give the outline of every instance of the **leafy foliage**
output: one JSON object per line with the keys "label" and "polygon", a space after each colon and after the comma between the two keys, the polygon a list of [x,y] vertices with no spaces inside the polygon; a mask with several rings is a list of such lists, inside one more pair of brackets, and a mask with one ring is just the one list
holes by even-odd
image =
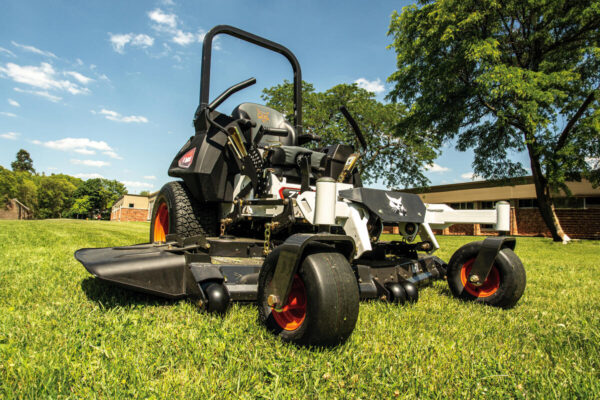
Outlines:
{"label": "leafy foliage", "polygon": [[29,153],[24,149],[20,149],[17,154],[15,161],[11,163],[11,167],[13,171],[19,171],[35,173],[35,169],[33,167],[33,162],[31,158]]}
{"label": "leafy foliage", "polygon": [[[356,120],[366,139],[368,147],[361,160],[360,169],[362,178],[367,184],[379,181],[391,187],[426,184],[429,180],[421,173],[423,165],[431,164],[436,156],[437,141],[432,141],[422,135],[416,134],[414,130],[399,133],[394,129],[405,113],[405,107],[397,104],[384,104],[376,100],[374,94],[363,89],[354,84],[342,84],[335,86],[324,92],[317,92],[312,84],[303,81],[303,132],[323,137],[318,146],[343,143],[351,144],[358,150],[360,146],[353,131],[339,110],[340,106],[345,105]],[[267,105],[287,115],[293,115],[292,84],[286,81],[284,83],[264,90],[262,96]]]}
{"label": "leafy foliage", "polygon": [[18,188],[18,184],[14,173],[0,166],[0,207],[7,203],[7,201],[15,197],[17,193]]}
{"label": "leafy foliage", "polygon": [[61,174],[44,177],[39,181],[38,196],[39,207],[36,211],[37,218],[59,218],[65,216],[62,214],[69,209],[74,201],[73,195],[77,187],[64,175]]}
{"label": "leafy foliage", "polygon": [[[87,198],[88,212],[99,213],[106,217],[110,211],[109,209],[118,198],[127,193],[125,186],[121,183],[115,180],[110,180],[102,178],[94,178],[86,181],[81,184],[74,193],[74,197],[77,199]],[[79,203],[78,207],[82,206],[86,203]]]}
{"label": "leafy foliage", "polygon": [[420,2],[392,15],[389,33],[393,38],[392,48],[397,52],[397,70],[388,80],[396,84],[388,97],[407,106],[409,111],[398,128],[430,133],[440,140],[456,139],[460,150],[474,149],[474,172],[486,178],[499,179],[526,174],[523,164],[509,159],[510,151],[527,151],[543,214],[549,214],[552,207],[550,191],[561,189],[568,192],[564,181],[586,177],[596,184],[600,183],[597,161],[600,157],[600,106],[599,102],[600,64],[600,3],[592,0],[549,0],[534,2],[514,0],[441,0]]}
{"label": "leafy foliage", "polygon": [[[13,172],[0,166],[0,206],[6,204],[9,199],[16,198],[32,210],[35,218],[90,217],[100,214],[105,218],[109,218],[111,205],[120,197],[127,193],[125,186],[116,180],[100,179],[92,179],[85,181],[65,174],[39,175],[31,172],[33,163],[26,150],[20,150],[17,156],[17,162],[30,168],[26,170],[15,168],[15,163],[12,164]],[[25,159],[24,164],[19,162]]]}

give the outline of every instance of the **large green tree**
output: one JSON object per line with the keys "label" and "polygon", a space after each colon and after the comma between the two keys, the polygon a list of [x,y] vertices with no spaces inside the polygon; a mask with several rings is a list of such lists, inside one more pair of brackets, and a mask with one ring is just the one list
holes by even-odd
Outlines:
{"label": "large green tree", "polygon": [[4,168],[0,165],[0,207],[4,207],[10,199],[15,198],[18,192],[18,183],[13,172]]}
{"label": "large green tree", "polygon": [[66,216],[74,201],[73,195],[77,187],[72,181],[72,177],[60,174],[40,177],[38,181],[38,207],[36,214],[36,218],[61,218]]}
{"label": "large green tree", "polygon": [[[303,81],[303,132],[319,136],[323,139],[317,146],[342,143],[353,144],[356,150],[361,149],[351,128],[339,110],[340,106],[346,106],[357,121],[366,139],[367,149],[362,156],[359,168],[363,180],[367,183],[379,182],[391,187],[426,184],[429,180],[422,174],[423,166],[431,164],[436,156],[437,143],[430,141],[429,137],[416,134],[414,130],[397,133],[395,129],[405,112],[404,106],[397,104],[385,104],[376,100],[375,95],[353,84],[341,84],[322,92],[317,92],[312,84]],[[267,105],[288,115],[293,115],[292,84],[287,82],[264,90],[262,96]]]}
{"label": "large green tree", "polygon": [[568,240],[556,215],[552,198],[558,189],[568,192],[565,182],[586,177],[595,184],[599,184],[600,130],[599,91],[600,71],[600,3],[596,0],[440,0],[436,1],[421,1],[392,15],[389,33],[393,38],[391,46],[397,53],[397,71],[388,79],[395,84],[389,98],[406,105],[410,111],[398,129],[418,130],[446,141],[456,139],[460,150],[474,149],[474,172],[486,178],[498,179],[526,174],[523,165],[508,158],[511,150],[528,154],[541,214],[555,240]]}
{"label": "large green tree", "polygon": [[16,160],[10,164],[13,171],[21,171],[26,172],[35,173],[35,169],[33,167],[33,162],[31,158],[29,153],[24,149],[20,149],[16,155]]}
{"label": "large green tree", "polygon": [[[110,208],[118,198],[127,193],[125,186],[121,183],[115,180],[110,180],[102,178],[94,178],[83,182],[76,190],[73,196],[75,200],[80,199],[87,198],[85,205],[89,211],[91,218],[91,214],[100,213],[106,219],[110,214]],[[78,207],[83,204],[79,200]]]}

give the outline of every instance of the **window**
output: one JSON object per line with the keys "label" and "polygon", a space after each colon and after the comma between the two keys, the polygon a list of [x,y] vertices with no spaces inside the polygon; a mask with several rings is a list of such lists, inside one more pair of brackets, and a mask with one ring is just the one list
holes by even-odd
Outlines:
{"label": "window", "polygon": [[487,210],[491,209],[495,209],[495,203],[492,201],[481,201],[480,204],[480,209],[484,209]]}
{"label": "window", "polygon": [[586,208],[600,208],[600,197],[586,197],[585,200],[585,204]]}
{"label": "window", "polygon": [[129,203],[129,208],[134,208],[134,203]]}
{"label": "window", "polygon": [[519,199],[518,202],[518,207],[521,208],[537,208],[538,206],[538,204],[537,199]]}
{"label": "window", "polygon": [[474,209],[474,202],[463,202],[459,203],[450,203],[449,206],[456,210],[463,210],[470,209]]}
{"label": "window", "polygon": [[555,208],[560,209],[558,208],[580,209],[584,208],[584,198],[571,197],[569,198],[558,198],[554,199]]}

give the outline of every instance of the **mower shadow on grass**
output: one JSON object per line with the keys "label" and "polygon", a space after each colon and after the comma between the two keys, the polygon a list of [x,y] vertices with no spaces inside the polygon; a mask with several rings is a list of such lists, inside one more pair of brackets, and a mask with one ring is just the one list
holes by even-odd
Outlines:
{"label": "mower shadow on grass", "polygon": [[172,305],[179,300],[172,300],[140,292],[136,292],[121,288],[93,277],[85,278],[81,283],[81,287],[88,299],[100,304],[104,308],[126,307],[145,306],[167,306]]}

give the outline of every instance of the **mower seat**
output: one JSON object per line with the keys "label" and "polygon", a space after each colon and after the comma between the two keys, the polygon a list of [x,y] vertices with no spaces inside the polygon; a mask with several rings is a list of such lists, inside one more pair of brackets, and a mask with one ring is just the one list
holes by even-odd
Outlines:
{"label": "mower seat", "polygon": [[[285,118],[281,113],[271,108],[262,105],[251,103],[242,103],[235,108],[232,113],[232,117],[236,119],[244,118],[255,122],[256,126],[250,129],[249,137],[245,137],[248,141],[253,142],[261,126],[266,130],[265,134],[258,144],[259,147],[274,146],[297,146],[297,140],[296,133],[293,127]],[[268,128],[283,129],[287,131],[287,135],[276,134],[269,134]]]}

